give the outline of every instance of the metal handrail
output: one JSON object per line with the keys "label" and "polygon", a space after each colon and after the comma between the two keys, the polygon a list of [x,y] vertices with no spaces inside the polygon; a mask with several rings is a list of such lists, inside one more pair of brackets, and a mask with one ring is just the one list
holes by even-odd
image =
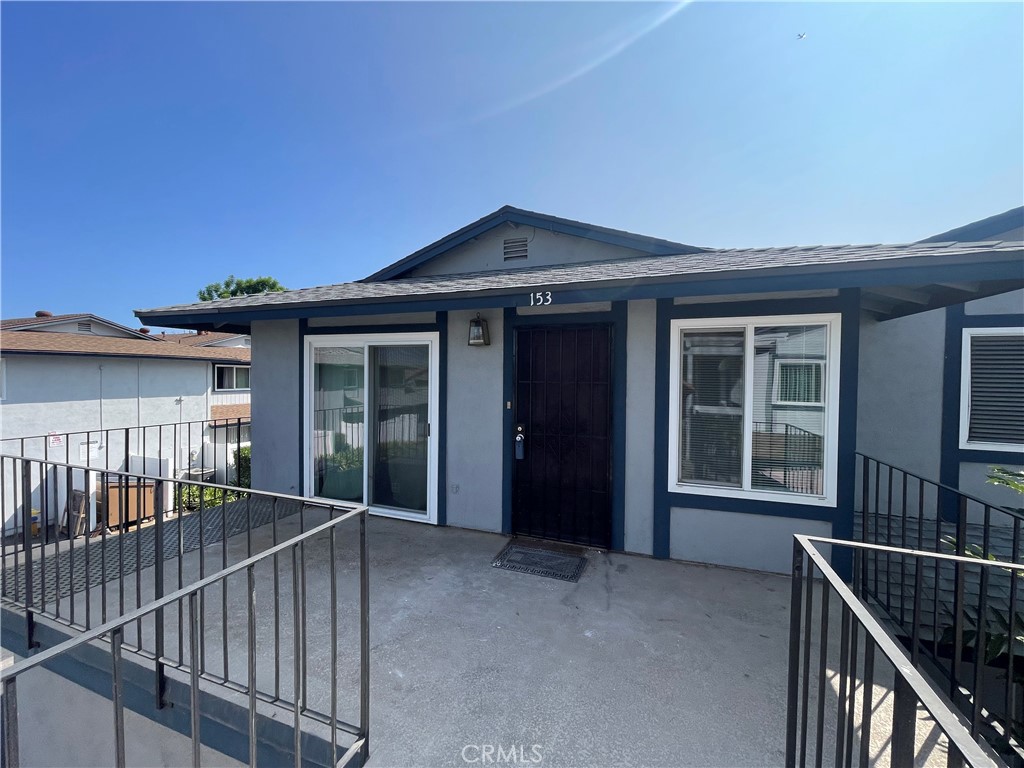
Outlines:
{"label": "metal handrail", "polygon": [[[94,628],[0,670],[0,683],[3,689],[2,715],[4,727],[4,757],[7,768],[16,768],[19,764],[18,748],[16,680],[19,675],[110,634],[112,660],[113,698],[115,714],[115,761],[118,768],[125,766],[124,727],[124,708],[121,673],[123,632],[126,626],[172,605],[187,600],[190,607],[190,674],[193,765],[199,766],[200,744],[198,705],[199,666],[196,651],[199,628],[197,598],[204,589],[244,570],[248,573],[249,659],[249,765],[256,765],[256,754],[255,621],[254,569],[257,564],[291,550],[293,554],[293,570],[298,573],[297,554],[305,541],[330,531],[332,554],[334,546],[334,530],[343,523],[356,517],[360,520],[360,722],[356,727],[338,719],[336,711],[336,692],[332,687],[332,709],[331,718],[333,765],[343,765],[360,753],[364,763],[368,753],[369,699],[368,567],[365,542],[367,506],[325,505],[331,509],[348,508],[347,512],[268,549]],[[301,768],[300,719],[306,705],[298,691],[294,704],[295,768]],[[337,732],[339,728],[358,737],[339,760],[336,752]],[[295,619],[297,634],[305,635],[305,630],[299,626],[298,599],[300,587],[297,578],[293,583],[293,597],[296,602]],[[332,642],[336,643],[337,605],[332,601]],[[304,653],[295,653],[296,686]],[[332,597],[334,590],[334,557],[331,557]],[[155,663],[172,662],[158,656]]]}
{"label": "metal handrail", "polygon": [[57,436],[88,435],[106,432],[122,432],[126,430],[155,429],[162,427],[169,427],[198,424],[209,424],[215,426],[235,426],[237,422],[243,425],[251,425],[251,417],[237,417],[198,419],[175,422],[166,422],[155,424],[143,424],[119,427],[106,427],[88,430],[54,431],[44,434],[20,436],[12,436],[0,438],[0,442],[36,440]]}
{"label": "metal handrail", "polygon": [[[825,728],[824,694],[828,647],[829,587],[842,602],[842,636],[840,641],[839,694],[836,734],[837,764],[852,764],[858,626],[864,628],[863,679],[864,701],[861,710],[860,763],[868,765],[868,745],[873,715],[874,650],[879,649],[894,669],[893,733],[891,743],[891,765],[913,765],[915,745],[916,701],[921,703],[950,742],[951,764],[953,753],[972,768],[1001,765],[988,743],[974,739],[971,726],[952,704],[916,667],[913,660],[837,573],[817,547],[821,545],[850,548],[938,558],[955,562],[1024,570],[1024,567],[951,555],[930,553],[799,534],[794,536],[786,747],[786,767],[806,764],[808,725],[811,716],[808,693],[810,689],[814,569],[819,571],[827,586],[820,591],[821,637],[818,647],[818,701],[816,717],[816,765],[821,765]],[[811,563],[805,573],[804,557]],[[851,689],[847,695],[847,672]]]}
{"label": "metal handrail", "polygon": [[976,496],[966,493],[959,489],[935,480],[928,478],[857,450],[856,455],[874,462],[879,465],[885,466],[902,474],[923,482],[942,490],[951,493],[982,505],[1008,514],[1024,521],[1024,513],[1018,512],[1013,509],[986,501]]}

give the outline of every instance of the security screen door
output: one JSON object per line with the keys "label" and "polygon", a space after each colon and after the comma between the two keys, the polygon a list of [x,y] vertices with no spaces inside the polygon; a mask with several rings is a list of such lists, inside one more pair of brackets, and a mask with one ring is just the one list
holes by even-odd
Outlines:
{"label": "security screen door", "polygon": [[367,504],[373,512],[403,518],[434,522],[436,490],[435,436],[431,425],[436,422],[436,334],[408,335],[340,336],[320,337],[310,342],[311,360],[309,399],[311,439],[307,476],[312,496]]}
{"label": "security screen door", "polygon": [[512,527],[514,533],[605,548],[611,544],[611,454],[612,420],[611,397],[611,327],[606,325],[584,326],[553,326],[517,329],[515,336],[515,422],[510,440],[522,443],[513,453],[513,490]]}

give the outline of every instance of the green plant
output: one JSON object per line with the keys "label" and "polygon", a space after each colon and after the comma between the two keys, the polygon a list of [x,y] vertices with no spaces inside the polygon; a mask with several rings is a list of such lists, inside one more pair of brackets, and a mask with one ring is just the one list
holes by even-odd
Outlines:
{"label": "green plant", "polygon": [[204,508],[218,507],[223,503],[234,501],[240,498],[240,494],[220,489],[191,484],[185,484],[179,490],[182,507],[192,510],[200,508],[200,501]]}
{"label": "green plant", "polygon": [[354,448],[350,447],[339,451],[323,456],[323,460],[326,465],[342,470],[357,469],[362,468],[363,464],[363,452],[361,448]]}
{"label": "green plant", "polygon": [[1006,469],[1001,467],[991,467],[986,482],[992,484],[1009,488],[1015,491],[1019,494],[1024,495],[1024,470],[1015,471]]}
{"label": "green plant", "polygon": [[237,477],[237,486],[244,488],[251,488],[251,446],[244,446],[236,450],[234,454]]}

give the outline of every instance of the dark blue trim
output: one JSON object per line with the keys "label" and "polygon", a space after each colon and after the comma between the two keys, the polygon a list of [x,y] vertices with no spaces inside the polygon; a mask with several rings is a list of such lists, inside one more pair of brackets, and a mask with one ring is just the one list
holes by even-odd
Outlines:
{"label": "dark blue trim", "polygon": [[[708,278],[708,273],[606,283],[589,287],[585,285],[551,286],[554,301],[558,304],[732,294],[866,287],[873,285],[918,285],[935,282],[1001,280],[1010,282],[1007,291],[1024,286],[1020,276],[1019,255],[1011,252],[1005,258],[984,262],[948,263],[949,258],[917,259],[914,266],[872,263],[872,268],[864,269],[857,263],[722,272]],[[530,291],[527,287],[512,287],[454,294],[441,298],[434,292],[395,300],[375,299],[361,303],[354,300],[296,304],[247,310],[168,313],[143,313],[139,316],[152,325],[246,332],[248,324],[255,320],[303,317],[364,316],[410,312],[528,306]],[[813,300],[791,299],[796,302]]]}
{"label": "dark blue trim", "polygon": [[[515,312],[514,308],[505,308],[503,320],[503,388],[502,477],[502,533],[511,535],[512,523],[512,483],[513,461],[511,444],[514,427],[514,328]],[[511,409],[507,407],[509,403],[513,404]]]}
{"label": "dark blue trim", "polygon": [[[839,423],[837,443],[837,504],[832,529],[832,538],[853,539],[856,486],[856,451],[859,372],[860,308],[860,289],[847,289],[840,292],[841,329],[840,334],[840,346]],[[832,565],[843,578],[852,578],[852,552],[847,548],[840,548],[832,554]]]}
{"label": "dark blue trim", "polygon": [[735,496],[717,496],[689,493],[665,492],[666,507],[669,511],[673,507],[733,512],[765,516],[771,516],[832,522],[836,519],[836,508],[827,506],[819,506],[794,503],[788,498],[777,501],[754,499]]}
{"label": "dark blue trim", "polygon": [[[612,438],[611,472],[612,478],[611,543],[610,548],[615,551],[624,551],[625,509],[626,442],[627,349],[628,304],[624,302],[613,302],[610,311],[556,314],[518,315],[513,308],[507,309],[505,317],[506,337],[513,336],[506,349],[506,402],[514,399],[514,330],[519,328],[573,325],[599,325],[610,326],[612,347],[611,358]],[[511,532],[511,476],[513,468],[510,448],[512,436],[514,409],[506,410],[507,418],[504,443],[508,458],[507,467],[509,492],[507,514],[503,514],[503,527],[506,515],[508,524],[503,532]]]}
{"label": "dark blue trim", "polygon": [[667,466],[669,431],[669,401],[670,325],[674,308],[672,299],[660,299],[657,303],[657,311],[655,335],[655,374],[654,495],[652,554],[656,558],[667,559],[670,554],[671,532],[671,495],[667,489],[668,470]]}
{"label": "dark blue trim", "polygon": [[[671,553],[671,507],[696,508],[831,522],[835,537],[852,537],[857,404],[857,384],[859,360],[860,302],[859,289],[842,289],[837,296],[829,297],[754,300],[705,304],[676,304],[670,299],[660,299],[657,306],[655,379],[654,494],[653,556],[666,559]],[[837,440],[837,502],[835,507],[805,505],[786,500],[774,501],[674,492],[668,490],[669,393],[669,371],[671,348],[671,321],[675,319],[721,317],[726,319],[755,316],[819,314],[840,313],[840,352],[839,434]],[[835,564],[837,568],[848,568],[840,555]]]}
{"label": "dark blue trim", "polygon": [[448,377],[448,313],[442,312],[437,315],[437,329],[439,341],[438,402],[437,479],[436,521],[438,526],[445,526],[447,522],[447,414],[448,406],[447,399]]}
{"label": "dark blue trim", "polygon": [[1024,465],[1024,453],[1019,449],[1015,451],[981,450],[958,448],[959,463],[964,464],[1010,465],[1019,466]]}
{"label": "dark blue trim", "polygon": [[436,321],[432,323],[413,323],[395,324],[317,327],[307,327],[306,334],[311,336],[320,335],[367,334],[396,333],[435,332],[441,328],[441,315],[448,315],[444,312],[438,312]]}
{"label": "dark blue trim", "polygon": [[961,329],[966,328],[1003,327],[1024,327],[1024,314],[984,315],[975,315],[967,314],[965,307],[961,317]]}
{"label": "dark blue trim", "polygon": [[566,219],[507,206],[500,209],[444,237],[365,278],[364,282],[381,281],[398,277],[427,262],[507,222],[528,226],[637,250],[653,255],[665,255],[698,252],[702,249],[684,244]]}
{"label": "dark blue trim", "polygon": [[[941,428],[940,482],[954,488],[960,488],[960,472],[962,464],[1010,465],[1017,466],[1024,464],[1024,454],[1019,450],[977,450],[960,447],[961,409],[962,392],[961,385],[964,329],[1011,327],[1024,327],[1024,314],[995,314],[975,315],[967,314],[965,304],[957,304],[946,309]],[[950,497],[948,504],[956,503],[954,499]]]}

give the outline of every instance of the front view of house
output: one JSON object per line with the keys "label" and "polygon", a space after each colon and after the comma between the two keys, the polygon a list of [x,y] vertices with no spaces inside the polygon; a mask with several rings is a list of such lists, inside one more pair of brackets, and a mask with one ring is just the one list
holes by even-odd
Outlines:
{"label": "front view of house", "polygon": [[[795,532],[850,538],[853,530],[858,434],[884,435],[886,422],[898,423],[890,402],[905,400],[910,413],[922,381],[902,360],[893,338],[904,339],[909,356],[934,340],[897,330],[901,322],[1006,293],[1019,306],[1024,277],[1024,243],[1015,241],[727,250],[705,249],[505,207],[358,282],[139,311],[146,324],[252,334],[252,485],[264,490],[365,503],[381,515],[652,555],[769,570],[787,570]],[[1009,311],[997,322],[1011,367],[1024,347],[1024,309]],[[1023,426],[998,431],[994,455],[1007,464],[1022,463]],[[985,406],[1006,409],[1006,423],[1016,424],[1019,398],[996,395]],[[970,398],[965,386],[955,402],[940,403],[935,422]],[[916,431],[902,430],[900,453],[915,453]],[[879,371],[888,371],[884,392],[878,391]],[[943,395],[942,378],[929,385]]]}

